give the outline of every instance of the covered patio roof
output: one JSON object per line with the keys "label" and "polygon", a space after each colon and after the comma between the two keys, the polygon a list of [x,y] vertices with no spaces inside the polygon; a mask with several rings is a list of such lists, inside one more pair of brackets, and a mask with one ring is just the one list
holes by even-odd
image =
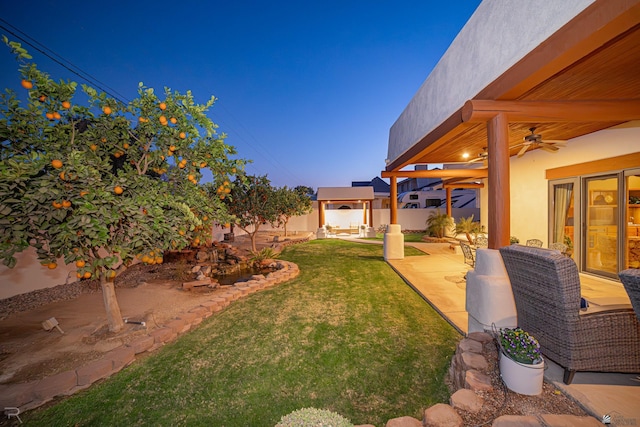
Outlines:
{"label": "covered patio roof", "polygon": [[[490,221],[489,225],[490,247],[496,248],[509,243],[509,159],[521,150],[524,138],[532,128],[546,140],[567,140],[640,118],[640,0],[575,0],[559,3],[552,0],[518,3],[506,8],[501,1],[484,0],[390,131],[387,165],[381,176],[391,178],[393,188],[397,177],[409,176],[402,169],[414,164],[461,163],[487,152],[488,164]],[[473,169],[459,169],[457,180],[470,180]],[[445,179],[453,177],[449,170],[440,172]]]}
{"label": "covered patio roof", "polygon": [[330,201],[355,202],[375,199],[373,187],[368,186],[366,187],[319,187],[317,193],[317,200],[329,202]]}

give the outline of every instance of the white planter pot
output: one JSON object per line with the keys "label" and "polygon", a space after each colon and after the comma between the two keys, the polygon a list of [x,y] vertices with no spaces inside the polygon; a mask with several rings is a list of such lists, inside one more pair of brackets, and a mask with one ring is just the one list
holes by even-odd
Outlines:
{"label": "white planter pot", "polygon": [[542,391],[544,372],[544,360],[537,364],[530,365],[517,362],[504,355],[504,353],[500,352],[499,363],[500,374],[506,386],[511,390],[517,393],[527,395],[539,395]]}

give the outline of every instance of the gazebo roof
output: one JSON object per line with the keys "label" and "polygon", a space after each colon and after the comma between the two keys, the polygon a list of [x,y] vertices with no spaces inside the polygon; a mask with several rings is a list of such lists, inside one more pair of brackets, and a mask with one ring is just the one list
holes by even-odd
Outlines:
{"label": "gazebo roof", "polygon": [[345,201],[374,200],[374,188],[370,186],[365,187],[319,187],[317,193],[317,201]]}

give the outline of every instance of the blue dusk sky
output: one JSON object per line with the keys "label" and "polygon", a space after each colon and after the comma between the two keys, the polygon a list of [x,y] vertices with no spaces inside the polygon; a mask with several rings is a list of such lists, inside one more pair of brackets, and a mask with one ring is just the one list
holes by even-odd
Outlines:
{"label": "blue dusk sky", "polygon": [[[419,0],[263,1],[254,0],[210,1],[90,1],[0,0],[0,26],[14,30],[11,25],[129,100],[136,97],[139,81],[161,93],[165,87],[182,92],[191,90],[198,102],[204,102],[213,94],[218,100],[208,115],[228,137],[226,142],[237,149],[239,157],[254,161],[246,167],[249,174],[268,176],[274,186],[350,186],[352,181],[366,181],[380,175],[385,166],[389,130],[479,4],[480,0],[442,1]],[[0,45],[0,85],[20,91],[18,65],[6,46]],[[39,67],[54,77],[86,83],[33,48],[26,45]],[[0,32],[16,41],[3,27]]]}

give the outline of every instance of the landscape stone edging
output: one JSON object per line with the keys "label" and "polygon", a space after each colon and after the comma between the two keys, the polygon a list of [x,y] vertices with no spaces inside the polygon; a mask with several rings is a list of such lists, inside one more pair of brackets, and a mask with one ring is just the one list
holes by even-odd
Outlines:
{"label": "landscape stone edging", "polygon": [[155,329],[131,342],[119,346],[103,354],[101,358],[92,361],[74,370],[65,371],[45,378],[25,383],[0,385],[0,408],[17,408],[22,412],[36,408],[52,400],[58,396],[69,396],[90,386],[95,382],[113,375],[135,361],[137,355],[146,352],[151,352],[172,341],[215,313],[220,311],[239,298],[290,280],[298,276],[300,271],[297,265],[289,261],[277,260],[281,268],[263,277],[245,282],[238,282],[233,286],[240,286],[219,294],[166,322],[164,327]]}

